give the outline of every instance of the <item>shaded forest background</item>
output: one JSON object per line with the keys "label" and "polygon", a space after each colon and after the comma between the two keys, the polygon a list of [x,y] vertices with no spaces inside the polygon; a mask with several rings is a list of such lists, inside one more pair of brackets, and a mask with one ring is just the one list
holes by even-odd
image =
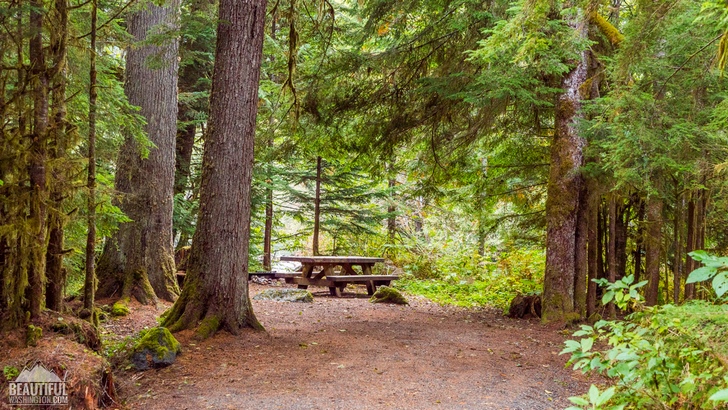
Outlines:
{"label": "shaded forest background", "polygon": [[[384,268],[406,273],[400,287],[456,304],[506,306],[515,293],[543,292],[545,320],[615,314],[615,306],[599,307],[594,279],[613,281],[629,275],[649,281],[643,292],[648,305],[714,297],[713,289],[684,283],[697,264],[687,254],[699,248],[723,255],[727,246],[725,186],[727,110],[723,75],[727,6],[722,2],[621,0],[601,1],[338,1],[282,0],[267,4],[255,130],[255,156],[252,176],[249,271],[271,268],[271,260],[282,252],[383,255],[393,262]],[[191,244],[199,216],[203,145],[208,132],[218,10],[213,1],[170,2],[122,1],[15,0],[0,4],[0,111],[2,115],[0,150],[0,260],[3,323],[14,327],[38,315],[43,307],[62,311],[64,298],[97,288],[101,296],[134,297],[143,302],[178,297],[172,252]],[[92,304],[80,315],[94,317]]]}

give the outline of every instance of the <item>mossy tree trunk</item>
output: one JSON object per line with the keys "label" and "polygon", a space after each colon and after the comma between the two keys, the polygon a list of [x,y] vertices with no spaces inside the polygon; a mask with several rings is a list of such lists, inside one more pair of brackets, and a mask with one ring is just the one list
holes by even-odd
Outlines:
{"label": "mossy tree trunk", "polygon": [[96,133],[97,105],[97,77],[96,60],[97,21],[98,7],[97,0],[92,0],[90,42],[89,95],[88,138],[87,201],[87,225],[88,229],[85,253],[84,309],[89,316],[91,324],[95,322],[94,305],[95,301],[96,279],[95,269],[96,223]]}
{"label": "mossy tree trunk", "polygon": [[52,166],[51,170],[54,182],[50,188],[50,209],[48,217],[48,244],[46,256],[46,275],[47,279],[46,294],[46,308],[61,312],[63,302],[66,279],[66,271],[63,266],[64,248],[64,228],[66,220],[66,216],[63,211],[63,203],[70,189],[68,163],[65,159],[67,154],[67,147],[70,141],[66,117],[67,112],[66,103],[66,61],[68,26],[68,7],[67,0],[56,0],[54,4],[53,17],[57,27],[51,33],[52,68],[51,77],[51,101],[52,123],[50,133],[50,154]]}
{"label": "mossy tree trunk", "polygon": [[31,82],[33,93],[33,128],[30,137],[30,156],[28,173],[30,182],[29,221],[31,236],[29,269],[28,273],[29,285],[27,292],[29,303],[29,310],[32,318],[39,318],[44,302],[47,239],[47,209],[48,195],[47,172],[47,141],[49,114],[48,81],[43,45],[43,33],[44,15],[42,1],[34,0],[31,3],[30,20],[30,29],[32,33],[30,40],[29,51]]}
{"label": "mossy tree trunk", "polygon": [[248,293],[248,266],[251,210],[251,187],[255,130],[266,5],[264,0],[221,0],[219,4],[219,17],[216,55],[210,104],[211,110],[208,134],[205,138],[198,224],[193,240],[183,292],[162,324],[173,331],[196,327],[199,337],[207,337],[222,328],[236,335],[243,327],[262,328],[254,315]]}
{"label": "mossy tree trunk", "polygon": [[[98,297],[120,295],[123,299],[133,296],[143,303],[154,303],[158,297],[172,302],[180,292],[175,276],[172,235],[173,191],[174,184],[177,101],[178,43],[175,33],[170,33],[161,44],[136,44],[127,50],[125,91],[131,104],[138,105],[147,121],[145,128],[152,146],[146,159],[142,156],[143,148],[134,136],[128,135],[119,153],[115,183],[116,190],[123,195],[119,205],[132,222],[122,224],[114,236],[107,241],[98,266],[99,285]],[[128,30],[137,42],[143,42],[150,35],[157,35],[178,29],[179,0],[169,0],[160,7],[148,1],[143,9],[132,14],[127,21]]]}
{"label": "mossy tree trunk", "polygon": [[[577,258],[577,252],[582,250],[577,246],[577,231],[581,206],[580,200],[584,182],[579,170],[584,161],[583,150],[586,141],[578,134],[577,122],[581,115],[581,95],[580,90],[587,78],[587,51],[582,51],[573,69],[563,77],[561,85],[563,92],[556,101],[555,127],[550,149],[551,160],[547,192],[546,211],[547,232],[546,241],[546,263],[544,283],[542,318],[544,322],[561,321],[570,321],[578,318],[582,315],[575,310],[574,295]],[[587,33],[586,22],[583,17],[567,22],[579,36],[586,39]]]}

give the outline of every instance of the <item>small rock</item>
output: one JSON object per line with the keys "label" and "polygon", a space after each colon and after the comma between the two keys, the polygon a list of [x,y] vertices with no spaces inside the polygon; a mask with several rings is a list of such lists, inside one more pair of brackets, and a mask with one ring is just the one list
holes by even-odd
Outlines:
{"label": "small rock", "polygon": [[170,365],[175,361],[177,356],[181,351],[180,343],[173,337],[169,330],[163,327],[157,327],[146,330],[135,344],[131,356],[131,360],[137,370],[146,370],[155,367],[164,367]]}
{"label": "small rock", "polygon": [[309,291],[301,289],[281,288],[283,289],[270,289],[262,291],[252,298],[256,300],[270,300],[288,302],[311,303],[313,302],[313,296]]}

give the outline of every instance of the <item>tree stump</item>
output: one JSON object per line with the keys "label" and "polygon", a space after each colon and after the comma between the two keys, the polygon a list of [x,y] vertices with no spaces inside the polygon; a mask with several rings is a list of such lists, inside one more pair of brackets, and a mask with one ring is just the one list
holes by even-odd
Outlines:
{"label": "tree stump", "polygon": [[540,295],[518,295],[510,302],[508,317],[513,318],[541,318],[541,299]]}

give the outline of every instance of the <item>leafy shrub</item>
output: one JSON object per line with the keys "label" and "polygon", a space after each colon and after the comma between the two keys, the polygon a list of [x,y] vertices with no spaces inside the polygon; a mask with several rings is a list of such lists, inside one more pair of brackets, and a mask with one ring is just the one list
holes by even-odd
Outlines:
{"label": "leafy shrub", "polygon": [[[704,301],[694,301],[681,306],[666,305],[661,307],[643,308],[635,289],[643,284],[631,285],[632,279],[628,277],[608,286],[607,293],[612,292],[612,296],[605,298],[607,303],[612,297],[623,308],[629,305],[642,310],[627,317],[625,321],[598,321],[592,326],[583,325],[580,330],[573,334],[581,340],[568,340],[562,353],[572,354],[569,362],[578,370],[606,375],[616,382],[615,386],[600,394],[594,385],[586,397],[575,397],[570,400],[578,406],[573,408],[718,408],[722,397],[728,397],[728,377],[725,372],[728,361],[728,341],[724,336],[728,330],[728,306],[712,304]],[[608,346],[607,350],[601,351],[594,346]]]}

